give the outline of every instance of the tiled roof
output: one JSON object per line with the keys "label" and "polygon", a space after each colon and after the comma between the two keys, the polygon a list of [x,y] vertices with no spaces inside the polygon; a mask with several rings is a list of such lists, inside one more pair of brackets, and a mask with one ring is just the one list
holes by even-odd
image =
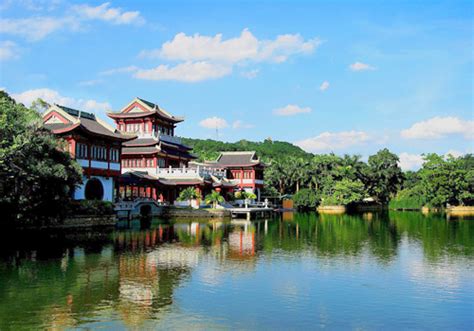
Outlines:
{"label": "tiled roof", "polygon": [[159,143],[159,141],[152,138],[138,138],[134,139],[123,144],[127,147],[138,146],[150,146],[155,145]]}
{"label": "tiled roof", "polygon": [[160,150],[155,146],[149,146],[145,147],[123,147],[122,150],[122,154],[149,154],[158,153]]}
{"label": "tiled roof", "polygon": [[160,107],[156,104],[152,102],[150,102],[141,98],[136,97],[138,98],[137,99],[141,101],[151,108],[155,108],[155,107],[159,108]]}
{"label": "tiled roof", "polygon": [[51,124],[44,124],[44,127],[49,130],[51,131],[64,129],[70,127],[71,125],[71,123],[66,124],[64,123],[53,123]]}
{"label": "tiled roof", "polygon": [[226,166],[239,165],[256,165],[260,164],[260,162],[254,151],[246,151],[242,152],[221,152],[216,162],[211,164]]}
{"label": "tiled roof", "polygon": [[126,136],[119,133],[113,132],[109,130],[105,127],[96,121],[91,119],[81,118],[80,121],[82,126],[86,128],[89,131],[96,134],[105,136],[113,138],[126,140],[129,139],[133,139],[133,137]]}
{"label": "tiled roof", "polygon": [[68,107],[60,105],[56,105],[70,115],[75,117],[78,118],[80,114],[80,119],[84,118],[92,120],[96,120],[96,118],[94,114],[86,112]]}
{"label": "tiled roof", "polygon": [[176,123],[182,122],[184,120],[183,118],[174,116],[169,113],[158,105],[154,103],[148,101],[137,97],[130,104],[130,106],[133,102],[138,101],[145,105],[149,111],[137,112],[124,112],[128,106],[121,112],[115,112],[108,113],[108,116],[112,118],[136,118],[150,116],[155,114],[166,120]]}
{"label": "tiled roof", "polygon": [[203,182],[203,180],[198,178],[192,177],[194,178],[169,178],[163,179],[165,178],[159,178],[159,181],[166,185],[193,185],[202,184]]}
{"label": "tiled roof", "polygon": [[[111,138],[123,141],[133,139],[135,138],[132,136],[127,136],[110,129],[98,122],[94,114],[63,106],[59,105],[56,105],[59,109],[65,112],[69,115],[76,118],[80,122],[65,124],[46,124],[45,127],[46,128],[53,131],[60,130],[67,130],[70,126],[71,130],[77,127],[86,131],[90,133]],[[80,125],[76,124],[80,123]]]}
{"label": "tiled roof", "polygon": [[196,157],[188,152],[173,148],[168,147],[162,144],[161,149],[162,152],[167,154],[185,158],[190,159],[195,159]]}
{"label": "tiled roof", "polygon": [[168,141],[161,141],[162,144],[167,145],[171,147],[176,147],[188,150],[192,150],[193,148],[183,144],[179,144],[174,142]]}

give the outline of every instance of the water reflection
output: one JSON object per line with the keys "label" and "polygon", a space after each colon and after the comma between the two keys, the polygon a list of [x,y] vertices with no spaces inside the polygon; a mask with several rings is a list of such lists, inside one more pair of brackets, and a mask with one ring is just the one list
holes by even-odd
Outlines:
{"label": "water reflection", "polygon": [[[304,301],[310,306],[318,305],[320,314],[328,319],[328,307],[333,299],[319,294],[319,301],[309,301],[311,288],[303,288],[298,279],[277,278],[270,270],[287,267],[295,263],[300,265],[297,276],[304,280],[324,271],[326,260],[330,267],[352,271],[346,277],[352,277],[355,270],[364,284],[372,281],[373,274],[356,271],[351,265],[363,266],[368,270],[389,270],[407,280],[401,286],[418,285],[422,295],[437,301],[441,298],[461,301],[473,292],[471,286],[465,286],[464,279],[472,272],[474,256],[474,221],[470,219],[449,219],[439,215],[404,212],[391,212],[386,214],[368,213],[360,215],[318,215],[314,213],[298,213],[284,214],[274,220],[218,222],[192,222],[188,221],[154,222],[146,229],[126,229],[107,232],[24,234],[2,238],[0,245],[0,329],[37,328],[63,329],[69,327],[93,326],[103,322],[109,328],[156,326],[161,321],[174,318],[175,326],[185,327],[189,320],[181,319],[183,306],[199,301],[204,286],[210,296],[220,292],[223,308],[227,299],[224,289],[236,295],[255,296],[254,301],[265,301],[273,313],[279,313],[277,303],[284,301],[307,318],[293,323],[322,321],[299,304]],[[227,312],[224,318],[214,321],[219,326],[245,327]],[[330,284],[340,281],[337,285],[353,294],[354,288],[337,274]],[[273,285],[271,294],[259,295],[266,282]],[[206,314],[206,307],[192,305],[194,309]],[[246,279],[245,285],[235,285]],[[472,306],[472,299],[465,304]],[[210,306],[207,314],[213,314]]]}

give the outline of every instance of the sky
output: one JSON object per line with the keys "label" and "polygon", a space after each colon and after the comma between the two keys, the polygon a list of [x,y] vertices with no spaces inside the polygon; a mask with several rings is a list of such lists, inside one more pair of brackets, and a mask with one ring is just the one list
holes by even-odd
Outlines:
{"label": "sky", "polygon": [[236,141],[242,139],[261,141],[267,138],[291,142],[312,153],[360,154],[364,159],[385,147],[398,154],[403,169],[418,169],[422,163],[422,154],[432,152],[457,156],[474,151],[473,73],[473,3],[469,1],[199,1],[123,1],[1,0],[0,5],[0,87],[28,106],[37,98],[91,112],[106,120],[108,111],[118,111],[136,96],[154,102],[171,113],[186,119],[175,131],[179,136]]}

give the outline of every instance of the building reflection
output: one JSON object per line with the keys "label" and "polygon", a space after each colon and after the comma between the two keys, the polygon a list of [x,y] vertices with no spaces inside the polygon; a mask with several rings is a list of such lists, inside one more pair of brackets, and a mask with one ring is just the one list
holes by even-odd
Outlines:
{"label": "building reflection", "polygon": [[[176,289],[187,285],[191,275],[197,270],[213,286],[230,274],[255,271],[262,257],[280,254],[342,260],[348,263],[361,260],[355,257],[367,257],[381,264],[389,264],[399,257],[401,244],[407,240],[420,243],[421,259],[410,268],[413,272],[412,279],[416,280],[437,270],[424,268],[426,260],[434,265],[441,260],[463,258],[470,262],[474,254],[472,242],[474,227],[470,220],[447,221],[445,216],[390,212],[385,214],[367,213],[360,215],[324,215],[295,213],[292,220],[277,219],[257,221],[207,222],[185,221],[154,224],[152,228],[141,230],[124,230],[109,232],[95,232],[55,235],[42,238],[38,235],[9,238],[0,242],[0,330],[10,330],[10,322],[21,320],[20,329],[61,329],[82,327],[85,320],[104,314],[116,315],[128,328],[137,329],[146,328],[146,321],[162,319],[173,307]],[[451,276],[453,289],[457,283],[456,273],[439,274],[439,279]],[[25,317],[24,311],[34,312]]]}

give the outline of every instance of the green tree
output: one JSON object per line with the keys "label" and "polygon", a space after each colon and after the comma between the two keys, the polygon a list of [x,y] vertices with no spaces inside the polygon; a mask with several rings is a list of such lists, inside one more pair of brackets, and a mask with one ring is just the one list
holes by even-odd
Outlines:
{"label": "green tree", "polygon": [[46,219],[50,217],[57,217],[67,208],[61,208],[69,203],[72,191],[77,184],[81,182],[82,169],[64,150],[64,143],[58,140],[42,127],[42,120],[38,113],[17,103],[4,92],[0,92],[0,208],[3,213],[2,219],[20,219],[25,220]]}
{"label": "green tree", "polygon": [[225,201],[224,197],[222,197],[220,193],[214,190],[210,193],[211,194],[206,195],[205,200],[206,204],[212,204],[213,208],[216,208],[219,203],[223,203]]}
{"label": "green tree", "polygon": [[296,208],[301,209],[315,209],[319,204],[320,200],[320,196],[313,190],[305,188],[303,188],[293,196],[293,201]]}
{"label": "green tree", "polygon": [[447,204],[456,205],[461,205],[472,204],[474,197],[474,166],[472,160],[472,155],[468,155],[464,157],[456,158],[452,156],[445,157],[435,154],[428,154],[424,156],[425,162],[419,172],[421,191],[426,200],[428,206],[433,207],[443,207]]}
{"label": "green tree", "polygon": [[401,186],[403,181],[403,174],[401,169],[398,164],[399,160],[398,156],[392,153],[388,149],[384,149],[369,157],[367,172],[364,176],[367,189],[369,194],[382,204],[387,204],[391,197],[395,195]]}
{"label": "green tree", "polygon": [[321,200],[321,205],[348,205],[355,202],[360,202],[364,197],[366,193],[364,185],[360,180],[352,180],[345,178],[341,180],[336,182],[333,187],[328,187],[326,191],[325,191]]}

